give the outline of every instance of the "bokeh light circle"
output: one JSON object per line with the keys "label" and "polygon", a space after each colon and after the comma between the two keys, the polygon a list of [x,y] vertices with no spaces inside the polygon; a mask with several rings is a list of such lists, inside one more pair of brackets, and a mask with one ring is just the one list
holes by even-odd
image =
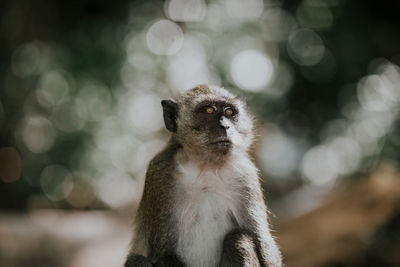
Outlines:
{"label": "bokeh light circle", "polygon": [[328,29],[332,26],[333,22],[333,15],[327,3],[324,3],[324,1],[319,1],[318,4],[315,4],[315,1],[308,1],[306,0],[301,3],[298,8],[296,12],[296,17],[300,24],[304,27],[315,29]]}
{"label": "bokeh light circle", "polygon": [[359,101],[361,105],[365,110],[374,111],[384,111],[389,109],[396,101],[396,87],[391,86],[391,83],[387,80],[378,75],[369,75],[369,76],[362,78],[357,85],[357,96]]}
{"label": "bokeh light circle", "polygon": [[224,3],[228,14],[232,17],[240,19],[253,20],[259,18],[262,14],[264,10],[264,1],[262,0],[245,0],[247,1],[239,0],[225,0]]}
{"label": "bokeh light circle", "polygon": [[50,108],[54,106],[61,100],[67,96],[70,92],[71,86],[68,80],[67,74],[65,71],[57,70],[53,70],[45,73],[40,77],[36,91],[36,96],[38,101],[41,106],[45,107]]}
{"label": "bokeh light circle", "polygon": [[73,182],[71,173],[64,167],[60,165],[48,165],[42,172],[40,176],[40,182],[42,189],[46,196],[52,200],[62,200],[66,198],[71,192],[73,188]]}
{"label": "bokeh light circle", "polygon": [[300,29],[290,34],[288,41],[288,52],[293,61],[300,65],[305,66],[311,66],[316,64],[321,61],[324,55],[325,49],[324,43],[317,33],[311,30],[307,29]]}
{"label": "bokeh light circle", "polygon": [[206,5],[204,0],[170,0],[166,2],[165,8],[165,12],[169,18],[175,21],[201,21],[205,17],[206,9]]}
{"label": "bokeh light circle", "polygon": [[28,118],[25,123],[22,130],[22,138],[26,146],[31,152],[38,153],[42,153],[46,152],[51,149],[54,144],[56,136],[56,132],[54,128],[52,123],[46,118],[41,116],[35,115]]}
{"label": "bokeh light circle", "polygon": [[161,112],[160,113],[161,108],[160,99],[156,95],[152,94],[140,94],[132,97],[129,101],[129,106],[127,111],[127,115],[130,123],[138,133],[149,134],[155,132],[159,130],[163,127],[163,122]]}
{"label": "bokeh light circle", "polygon": [[261,52],[257,50],[247,50],[240,52],[234,57],[230,66],[230,73],[232,78],[236,85],[245,90],[252,91],[259,91],[266,87],[271,81],[274,75],[274,70],[273,65],[270,58]]}
{"label": "bokeh light circle", "polygon": [[324,145],[320,145],[312,148],[308,151],[303,158],[301,165],[301,172],[304,178],[314,185],[322,186],[326,186],[331,185],[335,181],[339,174],[339,160],[337,154],[333,150],[328,147]]}
{"label": "bokeh light circle", "polygon": [[263,137],[261,142],[259,155],[260,161],[262,167],[266,172],[274,177],[283,178],[290,177],[297,167],[300,156],[300,151],[298,146],[294,140],[278,129],[276,125],[269,125],[268,130]]}
{"label": "bokeh light circle", "polygon": [[41,54],[39,48],[33,43],[27,43],[22,45],[16,49],[12,56],[12,70],[14,74],[20,77],[25,77],[29,75],[35,74],[39,67]]}
{"label": "bokeh light circle", "polygon": [[152,52],[158,55],[171,55],[177,53],[181,49],[184,39],[183,33],[180,27],[175,23],[171,21],[167,20],[160,20],[151,25],[151,26],[148,30],[146,35],[146,39],[148,47]]}

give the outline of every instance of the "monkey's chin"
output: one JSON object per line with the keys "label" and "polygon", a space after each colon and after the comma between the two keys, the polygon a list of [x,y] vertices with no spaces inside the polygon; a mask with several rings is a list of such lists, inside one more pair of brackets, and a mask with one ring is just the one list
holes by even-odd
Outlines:
{"label": "monkey's chin", "polygon": [[232,143],[228,140],[222,140],[224,141],[219,141],[211,143],[211,145],[213,149],[217,154],[222,155],[226,155],[230,152],[232,147]]}

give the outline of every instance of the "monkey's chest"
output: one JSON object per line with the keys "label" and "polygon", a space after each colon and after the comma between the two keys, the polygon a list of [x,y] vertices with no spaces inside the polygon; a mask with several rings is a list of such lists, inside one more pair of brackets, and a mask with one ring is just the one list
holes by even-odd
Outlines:
{"label": "monkey's chest", "polygon": [[217,266],[221,255],[224,236],[234,227],[234,220],[237,210],[234,191],[230,190],[229,186],[225,184],[199,183],[184,187],[183,197],[180,200],[180,207],[177,211],[178,229],[178,244],[177,248],[178,254],[189,267]]}

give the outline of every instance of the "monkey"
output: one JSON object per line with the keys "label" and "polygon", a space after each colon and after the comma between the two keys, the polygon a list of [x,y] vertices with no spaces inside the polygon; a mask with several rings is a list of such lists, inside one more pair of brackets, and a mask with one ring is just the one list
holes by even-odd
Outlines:
{"label": "monkey", "polygon": [[260,184],[259,172],[249,155],[249,149],[254,139],[253,117],[249,113],[243,100],[221,87],[210,85],[200,85],[187,91],[174,100],[161,100],[165,127],[172,134],[165,148],[152,159],[147,170],[143,192],[135,220],[133,241],[124,266],[129,267],[139,266],[144,267],[158,266],[219,267],[237,266],[274,267],[282,266],[281,254],[269,227],[267,210]]}

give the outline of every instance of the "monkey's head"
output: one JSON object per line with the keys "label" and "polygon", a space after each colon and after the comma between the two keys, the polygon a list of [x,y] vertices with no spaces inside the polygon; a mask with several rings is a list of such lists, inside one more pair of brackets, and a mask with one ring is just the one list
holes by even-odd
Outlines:
{"label": "monkey's head", "polygon": [[246,109],[244,102],[229,92],[222,88],[214,86],[203,85],[199,85],[180,96],[176,102],[172,100],[162,100],[164,120],[167,129],[175,135],[177,141],[182,145],[184,150],[192,156],[199,160],[210,162],[219,163],[228,157],[231,153],[240,152],[246,152],[253,141],[253,125],[252,120]]}

